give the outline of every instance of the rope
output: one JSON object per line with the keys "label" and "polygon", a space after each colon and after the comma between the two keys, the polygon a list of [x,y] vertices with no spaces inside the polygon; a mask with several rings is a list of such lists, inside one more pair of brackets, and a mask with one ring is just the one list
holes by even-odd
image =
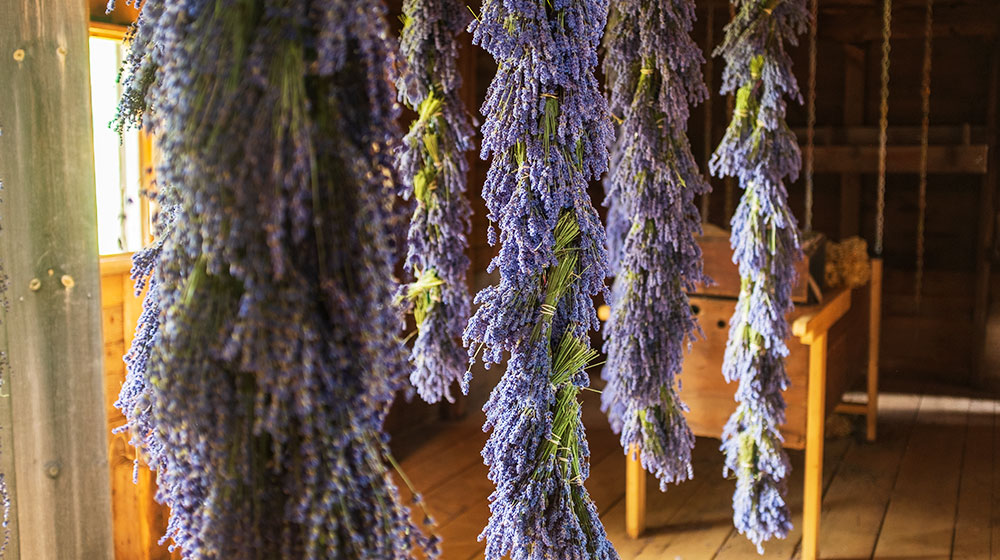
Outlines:
{"label": "rope", "polygon": [[811,23],[809,33],[809,66],[807,104],[807,122],[805,160],[805,213],[804,228],[806,232],[812,232],[814,187],[814,154],[816,111],[816,88],[817,54],[818,4],[818,0],[810,0]]}
{"label": "rope", "polygon": [[[705,70],[705,81],[709,93],[704,102],[705,117],[703,123],[703,151],[705,162],[705,177],[712,177],[708,169],[713,145],[712,131],[713,103],[712,86],[714,75],[714,57],[710,55],[714,42],[714,15],[715,9],[710,5],[707,9],[706,24],[706,46],[705,51],[710,54],[706,57]],[[701,200],[700,213],[702,223],[708,223],[710,211],[710,191],[703,193]]]}
{"label": "rope", "polygon": [[881,257],[883,253],[885,209],[887,139],[890,54],[892,0],[883,0],[882,29],[882,49],[881,72],[879,134],[876,231],[874,249],[876,256]]}
{"label": "rope", "polygon": [[919,174],[917,231],[916,266],[914,294],[915,301],[918,306],[921,301],[925,259],[925,236],[927,181],[927,167],[930,109],[931,81],[932,50],[933,44],[933,0],[926,0],[924,47],[921,88],[922,108],[921,135]]}

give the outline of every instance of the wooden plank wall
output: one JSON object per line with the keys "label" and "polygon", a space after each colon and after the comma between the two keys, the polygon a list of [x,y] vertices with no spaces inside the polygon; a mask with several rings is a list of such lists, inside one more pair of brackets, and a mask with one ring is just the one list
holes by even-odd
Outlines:
{"label": "wooden plank wall", "polygon": [[130,346],[142,307],[142,298],[134,293],[134,283],[130,278],[131,254],[124,254],[101,257],[101,281],[104,363],[105,413],[109,436],[107,453],[110,467],[114,545],[116,560],[168,560],[171,556],[166,545],[157,545],[158,541],[165,531],[169,512],[167,508],[155,502],[155,476],[144,464],[139,467],[135,482],[133,465],[136,451],[128,442],[128,434],[111,432],[125,424],[125,418],[114,405],[126,374],[123,356]]}

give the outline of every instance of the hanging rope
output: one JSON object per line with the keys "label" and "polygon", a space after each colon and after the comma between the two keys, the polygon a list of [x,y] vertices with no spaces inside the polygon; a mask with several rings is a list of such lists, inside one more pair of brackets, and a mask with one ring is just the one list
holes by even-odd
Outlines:
{"label": "hanging rope", "polygon": [[886,173],[888,110],[890,55],[891,21],[892,4],[891,0],[883,0],[881,80],[880,91],[879,145],[878,158],[877,211],[875,242],[874,250],[877,257],[881,257],[883,253]]}
{"label": "hanging rope", "polygon": [[915,303],[919,305],[921,300],[924,271],[926,206],[927,186],[927,169],[930,107],[932,54],[933,40],[933,0],[926,0],[926,7],[924,37],[924,48],[921,89],[922,107],[921,136],[919,172],[916,265],[914,296]]}
{"label": "hanging rope", "polygon": [[[710,53],[706,58],[704,77],[709,92],[713,92],[714,64],[714,57],[710,55],[714,45],[714,6],[709,6],[707,10],[706,23],[706,43],[705,52]],[[703,154],[705,162],[705,176],[710,178],[711,174],[708,169],[708,163],[713,150],[712,126],[713,116],[713,100],[714,96],[710,94],[706,98],[704,104],[705,117],[703,123]],[[710,190],[701,196],[700,214],[702,223],[708,223],[710,211]]]}
{"label": "hanging rope", "polygon": [[816,111],[816,88],[817,54],[818,4],[818,0],[810,0],[811,22],[809,33],[809,55],[807,103],[807,122],[805,160],[805,211],[804,230],[808,232],[812,231],[814,187],[814,154]]}

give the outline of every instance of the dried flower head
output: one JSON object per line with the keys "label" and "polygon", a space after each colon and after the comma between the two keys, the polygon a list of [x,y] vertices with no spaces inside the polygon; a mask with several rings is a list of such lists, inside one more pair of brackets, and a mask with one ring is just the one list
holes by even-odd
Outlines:
{"label": "dried flower head", "polygon": [[694,437],[682,413],[687,409],[680,399],[676,377],[681,373],[685,347],[699,331],[686,294],[697,283],[707,281],[702,272],[701,251],[694,237],[702,230],[694,198],[710,190],[695,161],[685,132],[691,106],[708,96],[701,75],[702,54],[690,36],[695,14],[694,0],[651,1],[623,0],[617,4],[608,35],[605,73],[609,78],[611,108],[622,120],[610,181],[606,181],[608,214],[614,217],[608,229],[617,269],[612,295],[612,314],[605,328],[605,349],[609,357],[602,376],[609,382],[602,393],[602,403],[625,451],[637,445],[642,466],[657,476],[664,491],[667,484],[692,477],[691,459]]}
{"label": "dried flower head", "polygon": [[472,149],[473,132],[466,109],[459,96],[460,78],[456,68],[458,53],[457,35],[467,24],[469,12],[460,0],[406,0],[403,5],[403,22],[401,54],[406,61],[405,69],[397,81],[400,97],[417,115],[399,149],[398,162],[404,185],[403,197],[415,200],[408,236],[408,252],[405,265],[414,278],[399,295],[408,302],[416,322],[417,334],[410,356],[413,367],[410,379],[419,396],[432,404],[443,398],[453,402],[449,386],[457,381],[464,393],[468,388],[463,379],[466,371],[466,352],[460,340],[470,312],[470,297],[465,283],[469,260],[465,254],[471,209],[465,195],[468,166],[465,153]]}
{"label": "dried flower head", "polygon": [[395,228],[393,150],[399,109],[392,83],[396,54],[385,24],[383,2],[264,0],[227,2],[146,0],[132,38],[119,125],[143,122],[154,129],[163,158],[157,174],[161,206],[159,243],[136,257],[133,274],[150,282],[133,346],[127,356],[128,376],[116,405],[125,413],[132,439],[158,473],[158,499],[171,508],[167,534],[186,559],[410,558],[420,548],[433,556],[436,544],[422,535],[401,503],[386,470],[390,458],[382,423],[395,392],[405,387],[406,358],[397,334],[402,326],[394,298]]}
{"label": "dried flower head", "polygon": [[499,236],[491,223],[490,242],[501,246],[489,269],[499,271],[499,283],[480,292],[475,300],[480,306],[471,319],[464,338],[474,358],[480,351],[486,365],[499,363],[508,352],[507,369],[486,405],[487,428],[493,430],[482,454],[496,488],[491,498],[491,518],[480,538],[487,539],[487,560],[594,559],[617,558],[584,484],[589,472],[589,457],[577,395],[590,382],[585,369],[596,357],[587,333],[599,325],[591,297],[606,290],[607,259],[604,230],[587,192],[588,181],[606,172],[612,132],[606,104],[593,73],[608,7],[607,0],[553,0],[549,2],[485,0],[481,15],[473,22],[474,40],[499,62],[484,105],[483,156],[493,156],[483,193],[491,222],[499,225]]}
{"label": "dried flower head", "polygon": [[723,367],[726,381],[737,381],[737,408],[724,429],[722,449],[726,455],[726,469],[738,477],[733,500],[735,527],[762,551],[763,541],[785,537],[792,526],[785,496],[789,465],[779,429],[785,418],[785,403],[782,393],[789,384],[783,361],[788,352],[784,341],[790,332],[784,315],[792,306],[790,294],[795,282],[795,263],[801,256],[797,225],[788,205],[784,181],[797,179],[801,159],[797,141],[785,122],[786,96],[801,100],[784,42],[795,43],[809,21],[805,0],[739,0],[735,17],[727,26],[725,39],[715,52],[726,60],[723,91],[735,93],[735,111],[724,138],[710,160],[714,175],[737,177],[744,192],[732,221],[731,241],[741,277],[741,290],[731,324]]}

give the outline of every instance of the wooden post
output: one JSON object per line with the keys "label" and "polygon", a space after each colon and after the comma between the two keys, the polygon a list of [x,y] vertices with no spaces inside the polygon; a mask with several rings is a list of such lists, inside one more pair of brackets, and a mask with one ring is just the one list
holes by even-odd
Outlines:
{"label": "wooden post", "polygon": [[805,457],[803,517],[802,528],[802,560],[815,560],[818,556],[818,546],[822,495],[826,388],[827,333],[825,329],[815,335],[809,347],[809,374],[807,392],[807,419]]}
{"label": "wooden post", "polygon": [[866,440],[873,443],[877,436],[878,397],[879,377],[880,338],[883,279],[883,262],[881,258],[871,258],[871,265],[869,323],[869,342],[867,378]]}
{"label": "wooden post", "polygon": [[646,499],[646,474],[641,464],[638,447],[634,445],[629,448],[626,460],[626,533],[631,539],[639,538],[645,529]]}
{"label": "wooden post", "polygon": [[807,408],[801,560],[817,560],[822,496],[824,443],[826,412],[826,381],[828,330],[851,309],[851,289],[841,289],[828,299],[816,313],[799,317],[792,325],[793,334],[798,337],[800,342],[809,347],[809,367],[806,398]]}
{"label": "wooden post", "polygon": [[93,145],[90,104],[87,4],[75,1],[1,0],[0,9],[0,95],[0,171],[4,186],[0,211],[4,227],[0,235],[0,257],[9,280],[8,305],[0,318],[0,348],[9,358],[0,405],[0,422],[4,439],[0,462],[13,496],[11,543],[6,560],[112,559],[109,477],[103,403],[100,287],[98,270]]}

